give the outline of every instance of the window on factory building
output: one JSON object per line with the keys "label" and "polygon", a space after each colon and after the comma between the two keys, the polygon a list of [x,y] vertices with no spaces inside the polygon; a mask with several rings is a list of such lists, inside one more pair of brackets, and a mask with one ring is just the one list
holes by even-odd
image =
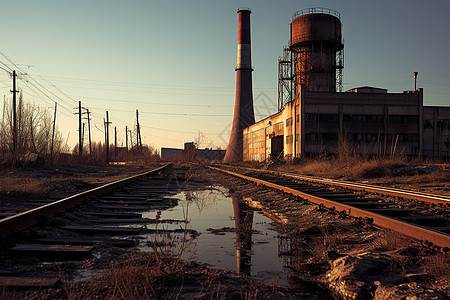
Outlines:
{"label": "window on factory building", "polygon": [[292,116],[291,118],[286,119],[286,127],[292,126],[293,120]]}
{"label": "window on factory building", "polygon": [[298,142],[299,138],[299,134],[295,134],[295,142]]}
{"label": "window on factory building", "polygon": [[338,139],[338,133],[309,133],[305,134],[305,141],[324,141],[328,142],[337,141]]}
{"label": "window on factory building", "polygon": [[374,123],[378,123],[382,121],[383,119],[383,115],[374,115],[354,114],[344,114],[343,116],[343,120],[347,122],[361,122]]}
{"label": "window on factory building", "polygon": [[339,115],[337,114],[305,114],[305,120],[308,121],[330,122],[337,122],[339,119]]}
{"label": "window on factory building", "polygon": [[317,114],[305,114],[305,120],[308,121],[317,121]]}
{"label": "window on factory building", "polygon": [[418,134],[388,134],[387,136],[387,140],[388,142],[395,141],[404,143],[409,142],[417,142],[418,140]]}
{"label": "window on factory building", "polygon": [[305,141],[314,141],[318,140],[318,134],[316,133],[306,133],[305,136]]}
{"label": "window on factory building", "polygon": [[339,119],[339,115],[337,114],[320,114],[318,115],[319,121],[324,122],[337,122]]}
{"label": "window on factory building", "polygon": [[417,123],[418,121],[418,116],[416,115],[389,115],[388,118],[388,122],[391,123],[397,123],[395,124],[401,123],[408,124],[413,123]]}
{"label": "window on factory building", "polygon": [[442,120],[437,120],[437,126],[439,129],[443,129],[447,130],[450,129],[450,120],[448,119],[440,119]]}
{"label": "window on factory building", "polygon": [[426,129],[430,129],[434,127],[433,126],[431,120],[427,119],[428,120],[424,120],[424,127],[422,128]]}
{"label": "window on factory building", "polygon": [[273,125],[273,130],[276,131],[282,131],[283,129],[283,122],[280,122]]}
{"label": "window on factory building", "polygon": [[445,145],[447,149],[450,148],[450,137],[447,137],[445,141]]}
{"label": "window on factory building", "polygon": [[411,154],[417,154],[415,155],[419,154],[419,150],[417,146],[411,146],[410,150],[411,148]]}
{"label": "window on factory building", "polygon": [[300,119],[300,116],[298,115],[296,115],[296,123],[298,123]]}
{"label": "window on factory building", "polygon": [[288,144],[292,144],[293,142],[293,136],[291,135],[287,136],[286,137],[286,143]]}
{"label": "window on factory building", "polygon": [[373,134],[367,133],[369,134],[365,134],[365,141],[377,141],[379,138],[379,134]]}
{"label": "window on factory building", "polygon": [[320,138],[324,141],[337,141],[338,139],[338,133],[322,133],[320,136]]}
{"label": "window on factory building", "polygon": [[348,141],[367,142],[376,142],[382,140],[382,134],[376,133],[347,133],[347,139]]}

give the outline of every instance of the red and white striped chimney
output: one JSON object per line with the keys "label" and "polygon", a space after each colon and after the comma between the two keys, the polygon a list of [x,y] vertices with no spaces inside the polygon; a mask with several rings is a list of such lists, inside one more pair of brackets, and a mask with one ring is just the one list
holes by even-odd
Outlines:
{"label": "red and white striped chimney", "polygon": [[224,159],[225,162],[241,162],[243,159],[243,129],[255,123],[252,90],[252,76],[251,53],[250,30],[250,17],[251,11],[247,8],[242,8],[237,11],[239,16],[238,29],[238,44],[236,74],[236,90],[234,114],[232,129],[229,142]]}

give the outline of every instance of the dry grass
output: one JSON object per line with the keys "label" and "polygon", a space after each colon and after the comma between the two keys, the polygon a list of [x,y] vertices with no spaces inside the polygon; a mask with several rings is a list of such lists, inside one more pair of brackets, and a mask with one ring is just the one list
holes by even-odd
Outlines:
{"label": "dry grass", "polygon": [[110,269],[100,276],[85,284],[68,284],[64,286],[68,299],[72,300],[83,299],[93,299],[97,298],[104,299],[142,299],[157,298],[154,289],[158,287],[165,278],[156,262],[154,255],[146,254],[145,255],[133,256],[125,260],[118,262],[111,263]]}
{"label": "dry grass", "polygon": [[422,263],[424,271],[428,274],[433,275],[437,277],[445,277],[450,279],[450,255],[447,251],[447,253],[437,253],[434,255],[424,255],[423,258]]}
{"label": "dry grass", "polygon": [[48,193],[51,189],[46,185],[46,181],[38,178],[12,177],[1,177],[0,194],[33,195],[40,195]]}
{"label": "dry grass", "polygon": [[319,262],[328,262],[328,252],[333,250],[337,250],[345,241],[344,235],[338,232],[331,233],[327,228],[323,226],[318,226],[321,232],[321,236],[318,237],[312,241],[308,250],[312,257]]}
{"label": "dry grass", "polygon": [[94,186],[103,184],[118,180],[134,174],[142,173],[144,169],[138,166],[110,166],[105,168],[93,167],[83,167],[61,168],[57,171],[54,169],[18,169],[0,168],[0,194],[13,198],[25,196],[46,196],[52,193],[57,193],[60,197],[91,188]]}
{"label": "dry grass", "polygon": [[[188,216],[188,206],[183,212],[184,229],[182,235],[174,234],[164,228],[158,233],[159,223],[156,227],[158,234],[156,234],[154,240],[150,242],[160,270],[167,275],[172,275],[182,271],[186,265],[195,253],[195,246],[194,242],[196,237],[188,236],[188,229],[187,227],[189,223]],[[156,220],[160,220],[161,211],[158,211],[156,215]],[[182,260],[183,254],[188,254],[187,260]]]}
{"label": "dry grass", "polygon": [[352,179],[352,180],[378,178],[392,176],[392,172],[393,168],[407,164],[403,160],[397,159],[391,160],[365,159],[357,157],[345,159],[341,159],[331,158],[305,159],[298,164],[288,164],[277,168],[301,174],[316,176],[333,178]]}
{"label": "dry grass", "polygon": [[228,271],[207,268],[191,262],[176,272],[168,274],[160,268],[165,268],[160,263],[158,258],[152,253],[141,253],[132,256],[120,262],[113,263],[108,271],[96,278],[86,283],[70,284],[65,285],[66,298],[70,300],[89,299],[276,299],[284,299],[289,298],[284,292],[280,292],[275,288],[255,283],[244,278],[230,277]]}
{"label": "dry grass", "polygon": [[382,234],[376,239],[372,242],[370,246],[374,249],[382,251],[392,251],[396,250],[401,249],[410,245],[411,243],[411,239],[401,234],[391,230],[384,230]]}

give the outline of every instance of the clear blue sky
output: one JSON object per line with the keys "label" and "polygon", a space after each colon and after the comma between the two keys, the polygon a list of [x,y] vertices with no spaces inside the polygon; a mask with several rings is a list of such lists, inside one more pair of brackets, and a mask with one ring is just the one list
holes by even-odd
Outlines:
{"label": "clear blue sky", "polygon": [[[277,111],[277,59],[289,37],[289,24],[293,13],[300,9],[312,7],[328,7],[341,13],[345,43],[344,90],[364,85],[388,88],[390,92],[399,92],[413,88],[412,71],[419,71],[418,86],[424,88],[424,105],[450,105],[450,35],[449,30],[450,0],[437,0],[325,1],[159,1],[145,0],[122,1],[108,0],[84,1],[17,0],[2,2],[1,51],[39,83],[38,87],[48,95],[42,95],[30,82],[18,81],[18,87],[24,90],[25,99],[45,107],[53,106],[52,101],[59,102],[58,127],[73,148],[77,140],[77,120],[73,109],[79,101],[93,112],[93,140],[103,140],[103,118],[107,109],[114,125],[118,128],[120,145],[125,141],[125,125],[133,128],[135,123],[135,110],[139,108],[143,142],[157,147],[182,147],[184,142],[193,140],[201,130],[209,140],[201,146],[217,146],[226,147],[233,113],[237,40],[237,7],[250,7],[253,12],[251,16],[254,96],[257,120]],[[0,69],[0,94],[10,98],[11,80],[7,73]],[[0,61],[14,67],[5,57],[0,56]]]}

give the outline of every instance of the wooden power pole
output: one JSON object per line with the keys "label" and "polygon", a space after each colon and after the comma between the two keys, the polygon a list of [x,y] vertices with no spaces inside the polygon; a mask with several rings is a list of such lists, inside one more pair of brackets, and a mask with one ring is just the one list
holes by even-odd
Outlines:
{"label": "wooden power pole", "polygon": [[139,118],[139,114],[137,108],[136,110],[136,114],[137,130],[137,148],[138,146],[141,152],[142,150],[142,143],[140,129]]}
{"label": "wooden power pole", "polygon": [[13,157],[14,165],[17,159],[17,132],[17,111],[16,107],[17,103],[16,99],[16,95],[18,92],[18,90],[16,90],[16,72],[14,69],[13,72],[12,77],[13,81],[13,90],[11,91],[13,94],[12,114],[13,116]]}
{"label": "wooden power pole", "polygon": [[117,160],[118,151],[117,150],[117,128],[116,126],[114,127],[115,135],[114,150],[115,159]]}
{"label": "wooden power pole", "polygon": [[79,101],[78,113],[79,117],[79,155],[82,156],[82,150],[83,152],[82,145],[82,118],[81,107],[81,101]]}
{"label": "wooden power pole", "polygon": [[112,123],[110,122],[109,121],[109,115],[107,110],[106,112],[106,121],[105,125],[106,135],[106,161],[109,162],[109,125]]}
{"label": "wooden power pole", "polygon": [[92,155],[91,138],[91,134],[90,119],[90,113],[89,109],[85,108],[83,109],[87,110],[82,114],[86,114],[88,116],[85,118],[83,118],[87,120],[88,124],[88,131],[89,147],[89,155]]}
{"label": "wooden power pole", "polygon": [[55,127],[56,120],[57,106],[57,102],[55,102],[54,121],[53,119],[52,139],[51,143],[50,158],[50,163],[52,166],[53,162],[53,149],[54,143]]}
{"label": "wooden power pole", "polygon": [[126,137],[126,149],[128,152],[128,129],[127,125],[125,129]]}

